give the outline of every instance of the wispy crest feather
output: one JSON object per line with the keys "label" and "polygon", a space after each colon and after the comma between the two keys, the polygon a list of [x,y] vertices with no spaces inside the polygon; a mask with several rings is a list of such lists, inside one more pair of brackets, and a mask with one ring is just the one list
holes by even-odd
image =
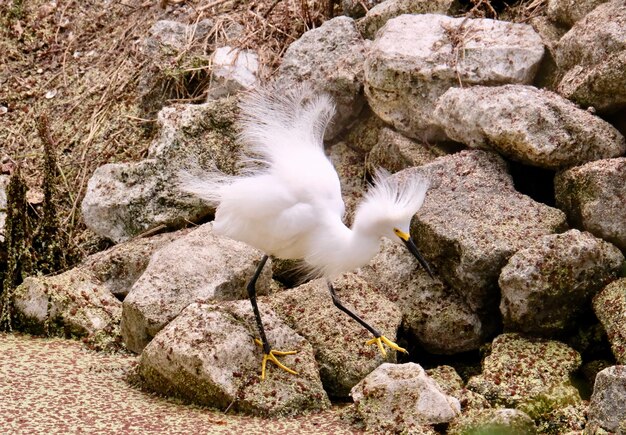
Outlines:
{"label": "wispy crest feather", "polygon": [[316,147],[323,147],[323,138],[324,132],[335,112],[334,103],[328,95],[316,93],[307,83],[292,85],[286,88],[276,84],[254,91],[245,96],[240,105],[240,116],[241,138],[250,152],[261,160],[271,164],[284,155],[285,147],[295,152],[294,148],[311,146]]}

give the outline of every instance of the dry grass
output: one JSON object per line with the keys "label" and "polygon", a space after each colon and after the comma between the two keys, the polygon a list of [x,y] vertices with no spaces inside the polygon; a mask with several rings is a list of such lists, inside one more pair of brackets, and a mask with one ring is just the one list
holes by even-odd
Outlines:
{"label": "dry grass", "polygon": [[[216,46],[226,45],[257,50],[265,69],[261,72],[265,76],[272,74],[287,46],[308,29],[322,24],[327,6],[316,0],[188,0],[151,1],[131,0],[104,2],[97,0],[0,0],[0,105],[8,108],[8,112],[0,115],[0,156],[4,163],[12,161],[20,165],[30,188],[29,196],[35,208],[41,195],[43,147],[37,132],[37,119],[46,114],[50,122],[50,135],[58,147],[59,190],[58,203],[61,225],[69,234],[72,241],[87,253],[94,238],[81,223],[80,206],[89,179],[96,168],[106,163],[139,160],[145,156],[154,132],[155,111],[146,110],[139,91],[141,82],[148,74],[160,74],[165,77],[162,103],[200,102],[210,81],[210,55]],[[152,25],[161,18],[192,24],[207,18],[213,22],[211,33],[202,39],[189,38],[189,44],[180,51],[149,59],[144,52],[144,41]],[[5,172],[13,166],[5,163]]]}

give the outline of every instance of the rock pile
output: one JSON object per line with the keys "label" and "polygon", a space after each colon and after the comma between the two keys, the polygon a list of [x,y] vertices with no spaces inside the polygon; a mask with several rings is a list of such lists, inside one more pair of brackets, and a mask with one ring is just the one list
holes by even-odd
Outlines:
{"label": "rock pile", "polygon": [[[411,233],[437,275],[431,280],[406,253],[386,241],[379,255],[366,267],[340,278],[336,286],[347,302],[413,351],[407,364],[396,364],[396,354],[386,360],[363,344],[368,335],[334,308],[323,283],[312,281],[287,290],[267,272],[259,280],[261,306],[267,329],[278,349],[299,351],[285,360],[300,373],[296,377],[270,367],[268,380],[260,383],[257,374],[261,351],[253,342],[256,330],[244,287],[262,254],[244,245],[212,234],[211,224],[142,240],[134,237],[154,228],[174,229],[211,216],[213,209],[179,190],[172,179],[182,169],[192,172],[215,166],[228,173],[236,172],[238,151],[236,98],[219,94],[256,86],[253,52],[222,67],[222,85],[205,104],[168,106],[159,113],[160,133],[143,162],[104,165],[92,176],[82,207],[85,223],[98,234],[120,244],[60,276],[30,278],[15,292],[15,303],[24,324],[35,330],[53,326],[77,335],[121,336],[127,348],[142,355],[139,372],[147,388],[206,405],[264,415],[282,415],[329,407],[329,397],[354,398],[354,415],[371,431],[475,433],[482,428],[520,433],[581,431],[586,425],[587,404],[571,379],[583,365],[608,356],[595,354],[577,338],[594,325],[607,334],[595,347],[611,348],[614,360],[597,375],[588,411],[588,431],[626,431],[624,387],[626,348],[626,287],[624,283],[626,239],[626,146],[623,118],[626,114],[626,5],[623,1],[547,1],[546,15],[529,21],[534,25],[452,16],[454,1],[366,1],[371,8],[360,20],[339,16],[308,32],[288,48],[275,81],[308,81],[316,90],[333,95],[338,111],[324,139],[338,170],[350,212],[363,192],[365,174],[382,165],[400,179],[422,174],[432,183],[423,207],[413,219]],[[541,187],[547,204],[517,190],[539,171],[551,181]],[[441,361],[442,356],[460,372],[439,367],[427,372],[415,362]],[[483,345],[482,367],[467,368],[464,362],[476,356]],[[343,1],[345,10],[356,17],[363,2]],[[159,41],[159,28],[172,29],[172,25],[155,25],[149,38]],[[548,90],[535,86],[549,81],[543,73],[556,79]]]}

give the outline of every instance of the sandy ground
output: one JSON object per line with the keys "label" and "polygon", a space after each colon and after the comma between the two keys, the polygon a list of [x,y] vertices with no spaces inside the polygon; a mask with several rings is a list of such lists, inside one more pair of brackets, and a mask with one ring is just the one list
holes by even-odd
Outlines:
{"label": "sandy ground", "polygon": [[219,411],[187,405],[145,393],[127,383],[124,379],[127,372],[136,362],[136,357],[127,355],[94,353],[85,349],[81,343],[71,340],[38,338],[25,335],[0,333],[0,433],[5,434],[73,434],[77,433],[120,434],[132,433],[151,434],[242,434],[361,434],[340,417],[340,409],[336,407],[326,412],[284,419],[264,419],[223,413]]}

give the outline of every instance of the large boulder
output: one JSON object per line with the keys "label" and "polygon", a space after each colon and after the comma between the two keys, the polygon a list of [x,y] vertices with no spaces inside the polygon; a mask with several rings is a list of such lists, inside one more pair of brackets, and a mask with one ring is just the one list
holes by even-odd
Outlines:
{"label": "large boulder", "polygon": [[[345,313],[335,307],[325,281],[320,279],[302,285],[293,289],[276,294],[269,301],[275,312],[287,324],[311,343],[318,363],[322,381],[327,392],[333,397],[348,397],[351,389],[373,370],[385,361],[395,361],[395,351],[389,350],[387,358],[383,357],[375,345],[367,347],[364,343],[373,337],[368,331]],[[338,296],[343,303],[389,339],[395,341],[401,318],[399,310],[393,303],[375,292],[369,284],[353,274],[346,274],[332,283]]]}
{"label": "large boulder", "polygon": [[364,106],[364,98],[362,93],[363,81],[363,66],[368,45],[363,39],[357,29],[353,19],[346,17],[338,17],[325,22],[318,28],[309,31],[289,46],[282,60],[276,80],[281,82],[288,81],[298,82],[305,81],[310,82],[315,90],[327,93],[333,97],[337,108],[336,114],[325,132],[325,139],[331,139],[348,126],[356,117]]}
{"label": "large boulder", "polygon": [[472,311],[492,313],[481,320],[492,323],[500,295],[497,280],[501,269],[513,254],[539,237],[564,230],[566,226],[565,215],[560,211],[537,202],[515,190],[505,162],[497,155],[484,151],[472,150],[438,158],[431,163],[419,167],[406,169],[393,175],[399,179],[421,176],[428,178],[431,182],[424,204],[412,221],[411,231],[421,251],[443,280],[451,286],[466,302]]}
{"label": "large boulder", "polygon": [[[262,253],[241,242],[217,236],[212,231],[212,224],[208,223],[200,227],[154,253],[145,271],[135,283],[123,303],[122,328],[122,335],[127,348],[139,354],[156,333],[172,320],[189,304],[198,300],[229,300],[247,298],[246,285],[254,273]],[[257,290],[261,294],[267,291],[270,285],[270,266],[266,265],[257,283]]]}
{"label": "large boulder", "polygon": [[201,405],[265,416],[280,416],[327,408],[329,404],[328,397],[322,388],[312,348],[304,339],[283,323],[261,303],[260,308],[266,333],[273,349],[284,351],[297,351],[297,354],[279,357],[280,362],[299,373],[293,375],[268,362],[265,381],[259,379],[263,352],[252,339],[259,335],[250,305],[247,300],[217,304],[192,303],[177,318],[158,333],[142,354],[138,371],[144,387],[161,394],[175,396]]}
{"label": "large boulder", "polygon": [[403,15],[389,20],[378,33],[365,62],[365,92],[371,108],[381,118],[399,131],[411,137],[423,140],[439,139],[444,137],[443,132],[433,123],[432,114],[437,100],[449,87],[475,85],[498,85],[510,83],[528,84],[532,82],[544,52],[544,48],[540,37],[530,26],[486,19],[453,18],[442,15],[426,14],[422,15]]}
{"label": "large boulder", "polygon": [[445,394],[434,380],[429,377],[420,365],[411,363],[397,365],[386,363],[379,367],[354,387],[351,394],[354,401],[357,414],[364,422],[367,429],[375,433],[429,433],[425,426],[448,422],[460,414],[460,405],[457,399]]}
{"label": "large boulder", "polygon": [[626,402],[623,397],[626,397],[626,366],[621,365],[606,368],[597,374],[594,386],[588,413],[588,423],[585,433],[604,433],[597,429],[602,429],[611,433],[623,434],[626,433]]}
{"label": "large boulder", "polygon": [[158,119],[161,129],[160,134],[150,146],[147,159],[139,162],[107,164],[98,168],[89,180],[82,206],[82,212],[85,223],[94,232],[117,243],[124,241],[153,228],[161,226],[177,228],[208,214],[214,209],[191,196],[180,191],[176,182],[179,171],[185,170],[217,167],[227,173],[234,173],[237,167],[237,157],[241,148],[237,138],[237,131],[234,125],[237,111],[235,99],[223,99],[197,105],[177,105],[160,110]]}
{"label": "large boulder", "polygon": [[527,413],[531,418],[536,419],[566,405],[579,403],[581,399],[578,391],[569,378],[581,365],[581,357],[577,352],[564,344],[556,341],[523,338],[517,334],[504,334],[497,337],[492,344],[490,354],[484,358],[482,374],[470,378],[467,387],[485,396],[493,405],[515,408]]}
{"label": "large boulder", "polygon": [[600,5],[578,22],[560,39],[555,55],[557,63],[562,72],[563,77],[558,87],[559,93],[583,106],[592,106],[600,112],[613,112],[626,107],[626,27],[624,23],[626,19],[626,4],[620,0],[613,0]]}
{"label": "large boulder", "polygon": [[611,283],[595,296],[593,300],[593,308],[595,313],[605,330],[615,358],[619,364],[626,365],[626,278],[622,278]]}
{"label": "large boulder", "polygon": [[452,10],[456,2],[453,0],[387,0],[376,4],[373,8],[369,9],[363,18],[357,22],[357,26],[365,38],[370,39],[374,39],[378,30],[384,26],[388,20],[404,14],[441,14],[446,15]]}
{"label": "large boulder", "polygon": [[512,256],[500,275],[499,282],[502,293],[500,308],[505,328],[532,334],[551,335],[572,331],[583,315],[587,313],[591,298],[619,273],[625,258],[616,247],[587,233],[582,233],[577,230],[570,230],[562,234],[547,235],[538,239]]}
{"label": "large boulder", "polygon": [[597,236],[613,243],[621,249],[626,252],[626,212],[624,190],[626,183],[626,157],[612,159],[600,160],[567,170],[557,174],[554,180],[556,205],[567,214],[568,220],[572,225],[590,232]]}
{"label": "large boulder", "polygon": [[381,252],[366,266],[360,269],[358,273],[377,291],[395,303],[402,310],[402,328],[407,331],[429,352],[439,354],[452,354],[477,349],[487,333],[478,315],[470,309],[463,299],[447,285],[438,279],[433,279],[418,264],[416,260],[405,247],[385,239]]}
{"label": "large boulder", "polygon": [[491,149],[509,158],[531,165],[549,169],[558,169],[600,159],[619,156],[626,151],[626,140],[612,125],[582,109],[555,93],[521,85],[508,85],[499,87],[486,87],[482,86],[449,89],[438,101],[433,118],[449,137],[474,148]]}

